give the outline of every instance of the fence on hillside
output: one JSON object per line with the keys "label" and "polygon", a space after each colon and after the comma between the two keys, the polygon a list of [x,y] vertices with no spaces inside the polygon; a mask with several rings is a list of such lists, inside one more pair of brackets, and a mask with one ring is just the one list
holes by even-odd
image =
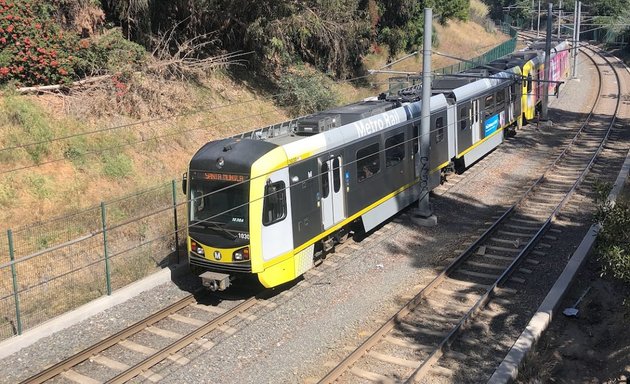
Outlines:
{"label": "fence on hillside", "polygon": [[[505,23],[498,27],[503,33],[508,34],[511,38],[479,56],[456,63],[446,67],[434,70],[433,73],[440,75],[447,75],[459,73],[471,68],[479,66],[500,58],[512,52],[516,49],[517,39],[517,30],[509,25]],[[389,94],[395,93],[399,90],[413,86],[422,82],[422,76],[415,74],[413,75],[392,77],[389,81]]]}
{"label": "fence on hillside", "polygon": [[18,334],[51,318],[125,286],[173,263],[178,263],[180,242],[185,236],[185,201],[178,202],[178,182],[172,182],[152,188],[56,219],[9,230],[4,234],[6,247],[0,247],[0,340]]}
{"label": "fence on hillside", "polygon": [[[65,216],[7,231],[0,247],[0,340],[17,335],[51,318],[125,286],[173,263],[178,263],[179,248],[186,235],[186,201],[178,198],[181,186],[176,180],[152,188]],[[451,73],[463,70],[473,65],[493,60],[514,50],[516,31],[510,28],[512,39],[472,60],[442,69],[440,73]]]}

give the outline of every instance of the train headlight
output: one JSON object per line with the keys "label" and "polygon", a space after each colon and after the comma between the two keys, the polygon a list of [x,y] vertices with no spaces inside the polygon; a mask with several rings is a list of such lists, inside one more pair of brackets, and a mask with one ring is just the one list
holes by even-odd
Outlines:
{"label": "train headlight", "polygon": [[233,255],[233,260],[238,261],[250,260],[249,250],[249,247],[245,247],[234,252]]}
{"label": "train headlight", "polygon": [[192,251],[200,255],[204,255],[204,251],[202,247],[197,243],[195,241],[191,241],[191,251]]}

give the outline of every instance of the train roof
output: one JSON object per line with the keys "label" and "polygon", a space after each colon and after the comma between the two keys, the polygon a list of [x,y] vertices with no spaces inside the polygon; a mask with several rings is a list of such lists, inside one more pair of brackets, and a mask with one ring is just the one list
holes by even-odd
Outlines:
{"label": "train roof", "polygon": [[[376,136],[384,130],[411,120],[419,119],[421,115],[422,100],[417,102],[406,103],[396,108],[355,121],[337,128],[332,129],[312,136],[301,136],[296,140],[283,145],[290,162],[295,161],[334,149],[363,138],[370,136]],[[445,108],[448,104],[444,95],[440,94],[431,97],[431,111],[436,111]]]}
{"label": "train roof", "polygon": [[[252,140],[237,138],[228,138],[209,142],[199,149],[193,156],[190,162],[190,170],[206,170],[219,172],[236,173],[244,173],[257,159],[278,146],[277,144],[261,140]],[[223,158],[223,163],[219,164],[218,159]]]}

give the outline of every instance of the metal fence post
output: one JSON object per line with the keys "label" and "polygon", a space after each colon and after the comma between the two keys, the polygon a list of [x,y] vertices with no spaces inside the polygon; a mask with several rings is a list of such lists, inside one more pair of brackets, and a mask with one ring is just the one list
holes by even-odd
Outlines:
{"label": "metal fence post", "polygon": [[18,289],[17,276],[16,268],[15,263],[15,258],[13,240],[13,234],[11,229],[7,229],[7,233],[9,250],[9,254],[11,263],[11,267],[13,287],[16,312],[17,334],[20,335],[22,334],[22,326],[20,308]]}
{"label": "metal fence post", "polygon": [[176,180],[172,179],[172,187],[173,209],[174,218],[175,240],[175,246],[177,257],[177,262],[179,265],[180,261],[180,249],[179,245],[178,226],[177,206],[176,189]]}
{"label": "metal fence post", "polygon": [[106,207],[104,202],[101,202],[101,214],[102,222],[104,255],[105,266],[107,294],[110,295],[112,294],[111,283],[110,269],[108,252],[107,241],[107,237],[106,214]]}

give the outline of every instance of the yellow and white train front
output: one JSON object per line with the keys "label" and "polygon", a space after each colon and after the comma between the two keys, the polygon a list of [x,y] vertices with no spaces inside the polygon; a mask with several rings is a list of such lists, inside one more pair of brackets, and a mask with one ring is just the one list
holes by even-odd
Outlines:
{"label": "yellow and white train front", "polygon": [[258,140],[227,139],[208,143],[195,154],[191,160],[186,178],[188,202],[188,250],[190,266],[194,273],[200,275],[204,284],[213,290],[222,290],[230,286],[230,281],[239,276],[257,274],[265,287],[271,287],[296,278],[295,269],[288,265],[293,262],[292,227],[289,208],[290,198],[287,188],[289,184],[286,157],[282,148],[270,143]]}

